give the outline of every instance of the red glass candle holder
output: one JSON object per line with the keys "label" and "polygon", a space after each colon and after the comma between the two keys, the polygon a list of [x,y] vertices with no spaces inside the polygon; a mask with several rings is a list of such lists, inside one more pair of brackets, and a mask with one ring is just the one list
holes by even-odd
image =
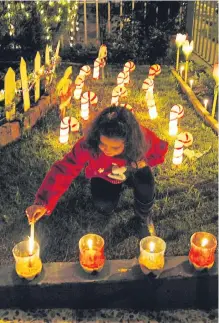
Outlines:
{"label": "red glass candle holder", "polygon": [[101,236],[94,234],[90,233],[82,237],[79,241],[79,247],[80,253],[79,258],[80,264],[85,271],[91,273],[95,271],[101,272],[105,262],[104,249],[104,240]]}
{"label": "red glass candle holder", "polygon": [[192,265],[198,270],[209,269],[213,266],[215,259],[215,251],[217,246],[217,242],[216,238],[213,234],[206,232],[197,232],[192,235],[190,240],[191,246],[189,253],[189,260]]}

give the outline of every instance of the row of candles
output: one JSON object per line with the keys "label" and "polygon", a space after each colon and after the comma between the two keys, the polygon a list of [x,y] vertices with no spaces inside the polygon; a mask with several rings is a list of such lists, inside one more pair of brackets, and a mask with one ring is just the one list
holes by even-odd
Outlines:
{"label": "row of candles", "polygon": [[[15,266],[16,272],[19,277],[31,280],[41,273],[42,269],[42,262],[40,258],[40,248],[38,243],[34,239],[34,223],[31,226],[31,232],[29,240],[18,243],[12,250],[15,261]],[[190,241],[191,245],[188,258],[191,265],[193,265],[196,270],[210,269],[214,265],[215,257],[215,252],[217,245],[216,237],[212,234],[207,232],[196,232],[191,236]],[[99,235],[90,233],[83,236],[79,241],[79,262],[84,271],[88,273],[99,272],[103,269],[106,259],[104,253],[104,239]],[[140,254],[138,260],[140,267],[145,274],[145,269],[151,272],[155,272],[164,268],[165,264],[165,260],[166,242],[158,236],[151,236],[153,235],[142,238],[140,242]]]}
{"label": "row of candles", "polygon": [[[186,35],[180,33],[176,35],[176,45],[177,49],[176,58],[176,71],[179,72],[181,77],[183,78],[183,71],[184,73],[184,79],[185,83],[187,83],[189,63],[189,58],[193,50],[193,41],[189,42],[190,41],[186,40]],[[214,117],[216,109],[218,95],[219,79],[219,64],[215,62],[213,69],[213,78],[215,79],[216,85],[215,83],[214,93],[214,97],[212,109],[212,116]],[[186,60],[185,65],[184,64],[179,67],[179,57],[180,49],[182,46],[182,51],[184,55]],[[204,99],[204,105],[205,109],[207,109],[208,99]],[[192,89],[193,84],[194,80],[189,79],[190,88]]]}
{"label": "row of candles", "polygon": [[[179,71],[180,69],[180,74],[183,79],[183,72],[185,69],[184,65],[181,65]],[[194,81],[193,79],[189,79],[189,85],[192,90],[194,82]],[[207,109],[208,101],[209,101],[208,99],[204,99],[203,101],[205,109]]]}

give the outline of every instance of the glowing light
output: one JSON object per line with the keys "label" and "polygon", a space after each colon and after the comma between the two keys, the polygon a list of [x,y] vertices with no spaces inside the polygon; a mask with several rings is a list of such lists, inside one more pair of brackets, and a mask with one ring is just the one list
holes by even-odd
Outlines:
{"label": "glowing light", "polygon": [[185,69],[184,65],[183,64],[180,68],[180,74],[182,78],[183,72]]}
{"label": "glowing light", "polygon": [[213,72],[213,76],[217,84],[219,81],[219,64],[217,63],[218,64],[214,64]]}
{"label": "glowing light", "polygon": [[193,50],[193,41],[190,42],[190,44],[188,40],[186,40],[183,45],[182,48],[182,50],[187,60],[189,56],[192,52]]}
{"label": "glowing light", "polygon": [[89,249],[92,249],[93,245],[93,240],[92,239],[88,239],[87,244]]}
{"label": "glowing light", "polygon": [[176,45],[177,47],[181,47],[185,41],[186,39],[186,35],[179,33],[176,35]]}
{"label": "glowing light", "polygon": [[208,99],[205,99],[204,102],[205,109],[207,109],[208,101]]}
{"label": "glowing light", "polygon": [[194,81],[195,80],[191,79],[189,81],[190,87],[192,90],[192,88]]}
{"label": "glowing light", "polygon": [[150,252],[154,252],[155,250],[155,243],[151,241],[149,244],[149,248]]}
{"label": "glowing light", "polygon": [[206,238],[204,238],[201,243],[201,246],[204,247],[208,244],[208,239]]}
{"label": "glowing light", "polygon": [[28,252],[29,250],[29,255],[32,255],[33,253],[34,245],[34,241],[32,237],[29,237],[29,248]]}

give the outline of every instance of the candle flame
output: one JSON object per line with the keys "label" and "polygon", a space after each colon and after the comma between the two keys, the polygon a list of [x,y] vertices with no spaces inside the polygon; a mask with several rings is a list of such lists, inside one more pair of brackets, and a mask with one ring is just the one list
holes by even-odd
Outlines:
{"label": "candle flame", "polygon": [[93,245],[93,240],[92,239],[88,239],[87,244],[89,249],[92,249]]}
{"label": "candle flame", "polygon": [[194,82],[194,80],[192,79],[188,82],[190,82],[190,86],[192,89],[192,86]]}
{"label": "candle flame", "polygon": [[208,100],[209,99],[205,99],[204,101],[204,105],[206,109],[207,108]]}
{"label": "candle flame", "polygon": [[155,248],[155,243],[154,242],[150,242],[149,244],[149,248],[150,252],[154,252]]}
{"label": "candle flame", "polygon": [[31,237],[29,237],[29,255],[32,255],[33,254],[34,244],[34,239]]}
{"label": "candle flame", "polygon": [[208,244],[208,239],[206,238],[204,238],[201,243],[201,246],[204,247]]}

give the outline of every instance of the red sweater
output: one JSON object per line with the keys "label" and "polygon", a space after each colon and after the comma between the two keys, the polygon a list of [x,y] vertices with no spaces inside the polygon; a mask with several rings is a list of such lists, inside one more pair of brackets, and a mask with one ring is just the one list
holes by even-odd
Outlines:
{"label": "red sweater", "polygon": [[[114,184],[118,184],[122,182],[108,177],[109,174],[112,174],[112,166],[116,164],[118,167],[127,166],[127,161],[121,158],[106,156],[102,151],[97,158],[94,158],[89,150],[82,147],[85,138],[81,138],[74,146],[70,152],[66,154],[62,160],[55,162],[47,174],[36,194],[35,203],[36,204],[44,205],[47,209],[47,215],[51,214],[59,199],[69,187],[71,183],[80,173],[85,166],[85,176],[88,178],[98,177],[108,181]],[[145,155],[145,162],[151,167],[155,166],[164,162],[165,155],[168,149],[168,143],[158,138],[153,132],[141,126],[141,128],[145,136],[145,139],[149,147]]]}

